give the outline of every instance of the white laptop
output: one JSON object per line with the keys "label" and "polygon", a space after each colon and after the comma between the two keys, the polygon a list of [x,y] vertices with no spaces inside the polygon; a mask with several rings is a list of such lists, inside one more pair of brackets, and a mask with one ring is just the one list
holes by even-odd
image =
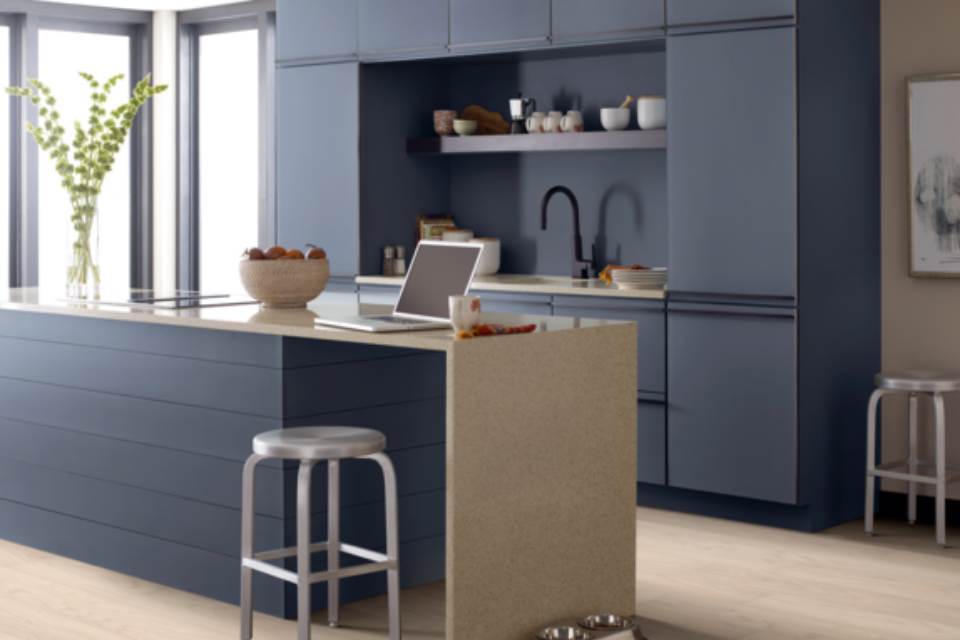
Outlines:
{"label": "white laptop", "polygon": [[364,315],[335,320],[318,318],[315,324],[372,332],[390,332],[441,329],[450,327],[448,298],[452,295],[465,295],[470,288],[479,260],[482,245],[474,243],[459,243],[439,241],[421,241],[417,246],[392,314]]}

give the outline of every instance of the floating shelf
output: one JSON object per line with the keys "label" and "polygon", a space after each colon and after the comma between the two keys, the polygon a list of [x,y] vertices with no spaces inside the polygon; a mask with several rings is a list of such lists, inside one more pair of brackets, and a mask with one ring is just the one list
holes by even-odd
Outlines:
{"label": "floating shelf", "polygon": [[407,144],[407,154],[461,154],[574,151],[665,149],[667,145],[667,130],[625,130],[621,131],[602,131],[570,133],[495,135],[451,136],[417,139],[408,139]]}

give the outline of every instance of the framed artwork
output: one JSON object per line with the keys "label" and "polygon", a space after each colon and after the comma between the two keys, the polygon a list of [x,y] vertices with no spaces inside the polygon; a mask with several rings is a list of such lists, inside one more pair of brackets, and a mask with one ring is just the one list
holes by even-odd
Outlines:
{"label": "framed artwork", "polygon": [[417,217],[417,241],[424,240],[439,240],[445,230],[456,227],[453,217],[449,215],[421,215]]}
{"label": "framed artwork", "polygon": [[908,107],[910,250],[910,275],[917,277],[960,277],[960,73],[956,74],[911,77],[907,82]]}

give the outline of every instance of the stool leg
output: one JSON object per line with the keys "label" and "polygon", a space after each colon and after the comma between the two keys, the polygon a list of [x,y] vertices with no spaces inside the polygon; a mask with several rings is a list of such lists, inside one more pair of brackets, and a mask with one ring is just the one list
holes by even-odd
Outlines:
{"label": "stool leg", "polygon": [[[327,565],[328,571],[334,572],[338,570],[340,566],[340,473],[338,460],[329,460],[328,465],[328,503],[327,507],[328,527],[327,542],[328,540]],[[339,578],[333,577],[328,582],[328,624],[332,627],[338,626],[339,596]]]}
{"label": "stool leg", "polygon": [[389,457],[383,454],[374,454],[367,457],[378,462],[382,469],[384,477],[385,494],[387,555],[388,559],[394,562],[394,568],[388,570],[389,640],[401,640],[401,623],[399,601],[398,529],[397,486],[394,467]]}
{"label": "stool leg", "polygon": [[871,394],[868,405],[867,426],[867,444],[865,514],[865,533],[872,536],[874,532],[875,489],[876,481],[874,474],[876,466],[877,412],[880,400],[884,393],[882,389],[877,389]]}
{"label": "stool leg", "polygon": [[254,453],[246,461],[243,469],[242,480],[241,539],[241,582],[240,597],[241,619],[241,640],[250,640],[252,636],[252,570],[243,564],[243,560],[253,558],[254,540],[254,505],[255,467],[265,457]]}
{"label": "stool leg", "polygon": [[936,452],[936,538],[938,545],[946,546],[946,535],[945,531],[946,523],[946,439],[945,410],[943,396],[937,392],[933,397],[935,422]]}
{"label": "stool leg", "polygon": [[298,625],[298,640],[310,640],[311,632],[311,603],[310,562],[311,558],[310,547],[310,493],[312,470],[316,461],[302,459],[299,470],[297,489],[297,532],[296,547],[297,569]]}
{"label": "stool leg", "polygon": [[[910,475],[917,475],[918,451],[918,401],[917,394],[911,393],[909,397],[908,436],[908,463]],[[908,520],[909,524],[915,524],[916,520],[917,496],[917,483],[911,480],[908,484]]]}

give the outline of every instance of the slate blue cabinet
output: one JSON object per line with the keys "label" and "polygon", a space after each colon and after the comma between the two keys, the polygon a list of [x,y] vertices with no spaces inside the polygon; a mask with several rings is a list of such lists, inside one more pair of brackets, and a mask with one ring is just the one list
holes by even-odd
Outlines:
{"label": "slate blue cabinet", "polygon": [[555,43],[629,39],[648,33],[655,33],[664,26],[664,5],[662,0],[594,0],[587,2],[580,0],[552,0],[552,36]]}
{"label": "slate blue cabinet", "polygon": [[448,0],[358,0],[359,20],[359,48],[361,57],[374,57],[386,55],[408,55],[436,53],[444,53],[448,42]]}
{"label": "slate blue cabinet", "polygon": [[646,401],[638,401],[637,408],[637,481],[651,484],[664,485],[666,481],[666,408],[664,404]]}
{"label": "slate blue cabinet", "polygon": [[557,316],[580,317],[633,321],[637,323],[637,355],[638,363],[637,386],[639,391],[657,394],[666,393],[666,325],[663,300],[642,300],[622,298],[607,298],[583,296],[555,296],[553,302],[553,314]]}
{"label": "slate blue cabinet", "polygon": [[474,0],[450,0],[450,49],[477,48],[503,49],[535,47],[548,44],[550,40],[550,0],[485,0],[481,2]]}
{"label": "slate blue cabinet", "polygon": [[795,312],[791,309],[671,303],[668,308],[668,345],[669,399],[667,451],[670,486],[789,504],[797,503],[798,436],[797,427],[797,348]]}
{"label": "slate blue cabinet", "polygon": [[333,276],[354,276],[358,273],[359,251],[359,121],[358,63],[339,63],[333,64],[281,68],[277,70],[277,226],[278,242],[286,246],[301,246],[308,241],[321,245],[327,250]]}
{"label": "slate blue cabinet", "polygon": [[796,0],[666,0],[667,16],[668,25],[703,24],[761,19],[788,18],[796,15]]}
{"label": "slate blue cabinet", "polygon": [[356,56],[358,45],[358,20],[356,0],[277,0],[277,20],[276,57],[278,62],[331,60],[352,58]]}
{"label": "slate blue cabinet", "polygon": [[667,44],[668,104],[668,138],[669,262],[671,291],[795,298],[797,281],[797,126],[796,29],[786,27],[767,29],[670,37]]}
{"label": "slate blue cabinet", "polygon": [[471,295],[476,295],[481,298],[482,311],[487,312],[547,316],[551,315],[551,296],[538,294],[489,292],[490,291],[470,291]]}

